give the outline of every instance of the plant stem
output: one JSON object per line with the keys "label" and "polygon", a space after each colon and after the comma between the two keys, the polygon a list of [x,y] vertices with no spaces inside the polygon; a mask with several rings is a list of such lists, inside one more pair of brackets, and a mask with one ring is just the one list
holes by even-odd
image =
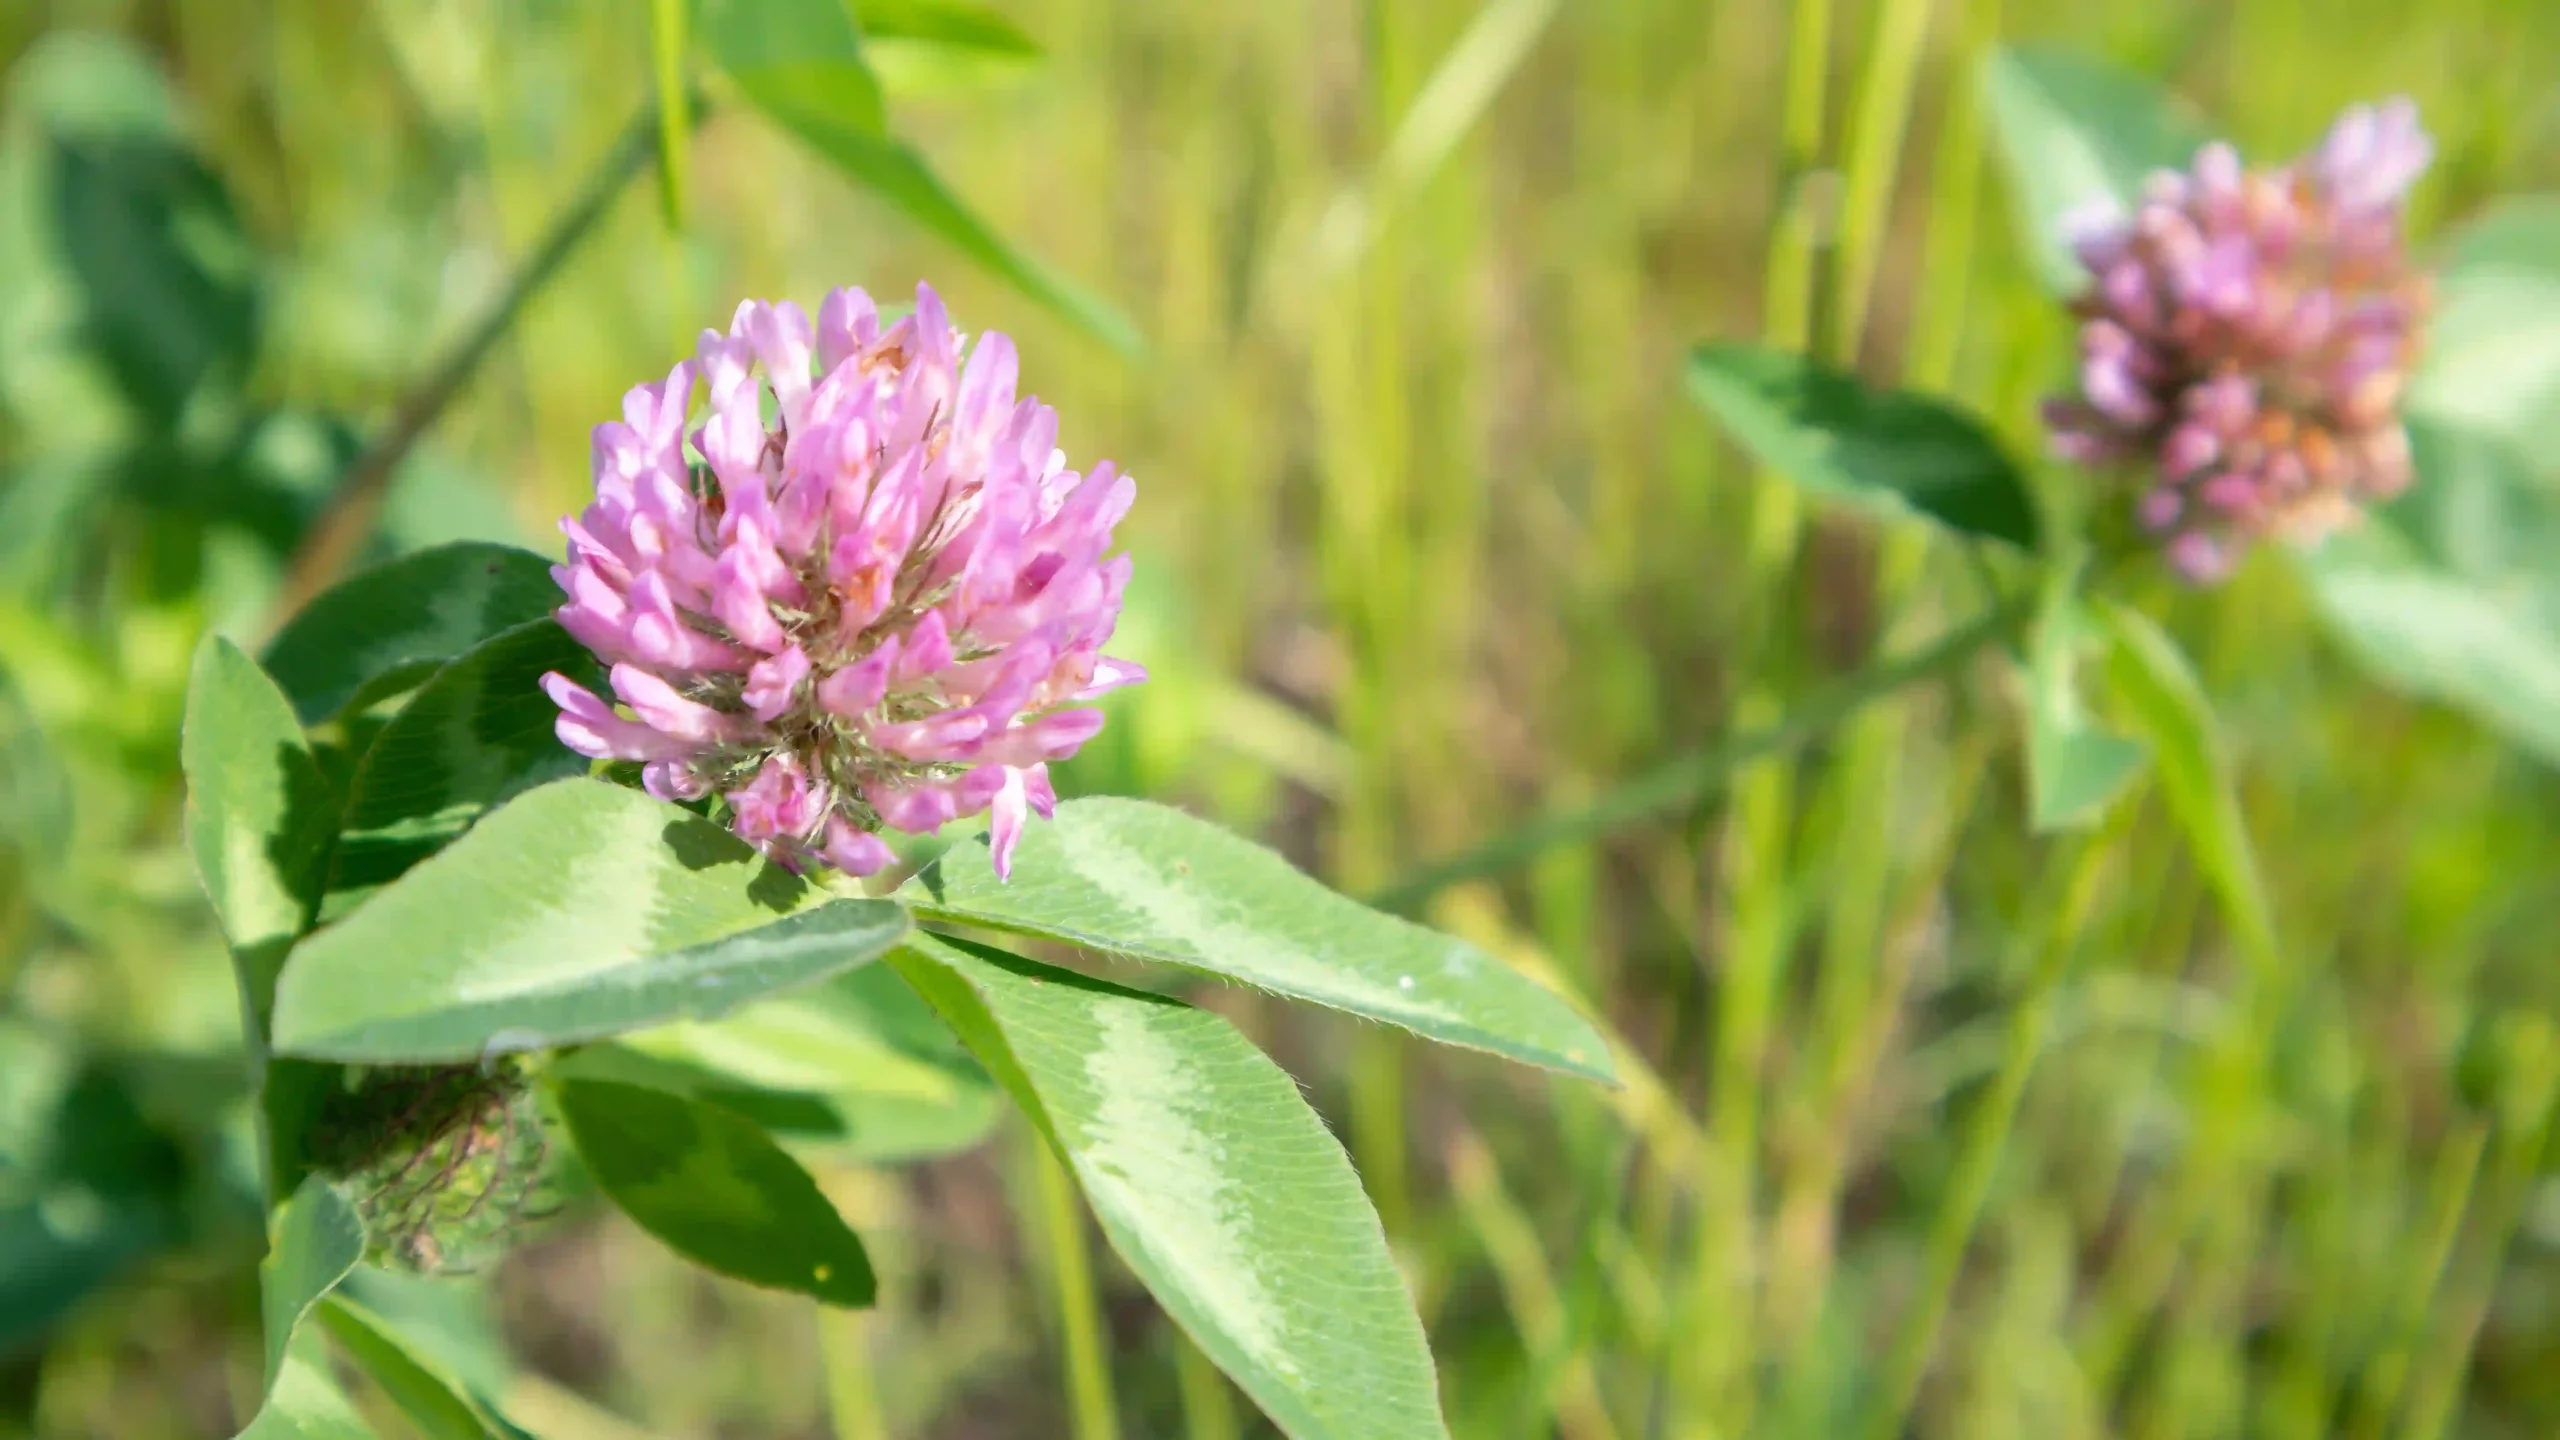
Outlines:
{"label": "plant stem", "polygon": [[1044,1138],[1034,1135],[1027,1142],[1060,1323],[1062,1358],[1076,1440],[1115,1440],[1119,1432],[1116,1401],[1104,1343],[1099,1300],[1092,1272],[1082,1213],[1070,1175]]}
{"label": "plant stem", "polygon": [[[275,603],[275,618],[287,617],[333,583],[361,553],[381,513],[394,473],[424,432],[437,420],[524,311],[610,211],[625,186],[658,154],[662,133],[659,107],[653,100],[633,118],[490,307],[399,402],[387,423],[340,477],[329,500],[290,561]],[[706,108],[697,96],[682,124],[698,123]]]}
{"label": "plant stem", "polygon": [[1868,56],[1849,121],[1842,207],[1830,289],[1831,302],[1824,351],[1837,364],[1853,366],[1860,348],[1906,133],[1915,78],[1925,51],[1932,0],[1881,0]]}
{"label": "plant stem", "polygon": [[654,52],[661,196],[665,221],[670,233],[682,230],[688,192],[686,143],[691,125],[683,99],[686,87],[684,74],[687,45],[687,0],[652,0],[652,43]]}
{"label": "plant stem", "polygon": [[2001,1066],[1971,1117],[1927,1245],[1919,1292],[1887,1359],[1882,1387],[1861,1431],[1870,1440],[1891,1440],[1901,1432],[1936,1348],[1941,1325],[1995,1175],[2024,1089],[2042,1048],[2054,990],[2070,964],[2094,905],[2112,837],[2112,826],[2078,838],[2024,992],[2011,1011]]}
{"label": "plant stem", "polygon": [[880,1409],[877,1381],[869,1345],[870,1316],[865,1312],[820,1308],[819,1331],[833,1433],[837,1440],[887,1440],[889,1433]]}
{"label": "plant stem", "polygon": [[1186,1440],[1241,1440],[1241,1428],[1227,1381],[1201,1349],[1177,1328],[1173,1340]]}
{"label": "plant stem", "polygon": [[1606,793],[1590,803],[1541,817],[1467,850],[1425,866],[1368,898],[1378,908],[1409,914],[1436,893],[1451,886],[1502,874],[1554,847],[1597,839],[1647,818],[1687,808],[1717,791],[1740,766],[1795,751],[1879,698],[1961,666],[1983,647],[2013,634],[2032,612],[2032,596],[2006,600],[1915,652],[1872,665],[1819,690],[1771,724],[1743,732],[1673,760]]}

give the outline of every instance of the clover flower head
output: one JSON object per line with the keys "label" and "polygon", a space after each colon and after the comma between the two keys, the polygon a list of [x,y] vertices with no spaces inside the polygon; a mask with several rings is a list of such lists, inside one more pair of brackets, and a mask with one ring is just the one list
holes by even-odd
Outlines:
{"label": "clover flower head", "polygon": [[[1055,809],[1046,763],[1072,756],[1104,723],[1084,701],[1146,677],[1141,667],[1105,655],[1131,569],[1128,556],[1104,556],[1136,487],[1106,461],[1085,474],[1067,470],[1052,408],[1016,396],[1017,354],[1008,337],[991,331],[966,350],[933,290],[920,284],[913,313],[887,326],[861,289],[831,292],[813,323],[793,303],[742,302],[727,332],[704,331],[697,356],[625,396],[622,420],[598,425],[593,438],[594,503],[561,525],[570,542],[559,622],[608,665],[613,702],[556,673],[544,677],[563,743],[587,756],[641,762],[648,792],[671,801],[716,796],[732,830],[779,863],[869,875],[891,862],[883,827],[918,834],[987,811],[995,866],[1005,875],[1028,815]],[[696,388],[708,402],[694,425]]]}
{"label": "clover flower head", "polygon": [[2203,584],[2225,575],[2246,543],[2269,534],[2316,538],[2407,486],[2413,471],[2398,406],[2428,304],[2427,283],[2408,257],[2400,211],[2408,187],[2429,164],[2433,148],[2408,100],[2346,110],[2312,152],[2276,170],[2249,170],[2229,144],[2207,144],[2187,171],[2156,171],[2130,215],[2112,207],[2076,218],[2070,238],[2091,282],[2073,306],[2081,320],[2077,387],[2045,408],[2053,452],[2078,464],[2137,466],[2150,472],[2133,508],[2139,524],[2186,579]]}

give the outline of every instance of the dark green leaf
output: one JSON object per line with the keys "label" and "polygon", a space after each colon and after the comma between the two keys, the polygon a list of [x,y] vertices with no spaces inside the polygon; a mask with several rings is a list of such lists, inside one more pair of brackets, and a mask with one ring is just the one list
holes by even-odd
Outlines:
{"label": "dark green leaf", "polygon": [[1694,352],[1689,370],[1689,390],[1755,458],[1807,489],[1870,505],[1906,508],[1965,534],[1993,538],[2032,548],[2039,531],[2029,486],[1989,433],[1972,417],[1942,402],[1913,393],[1872,391],[1855,378],[1795,355],[1738,345],[1706,345]]}
{"label": "dark green leaf", "polygon": [[779,113],[773,117],[844,172],[850,180],[884,198],[921,226],[1123,355],[1136,355],[1143,347],[1133,324],[1105,301],[1010,244],[943,184],[916,150],[891,137],[820,117]]}
{"label": "dark green leaf", "polygon": [[1185,966],[1402,1026],[1428,1037],[1598,1079],[1611,1079],[1609,1051],[1572,1006],[1462,940],[1376,912],[1312,880],[1275,853],[1177,810],[1132,800],[1096,798],[1063,802],[1052,821],[1028,826],[1016,854],[1010,883],[996,879],[984,843],[958,845],[899,892],[921,916],[1051,939],[1128,958]]}
{"label": "dark green leaf", "polygon": [[1445,1435],[1427,1343],[1380,1227],[1346,1155],[1290,1078],[1219,1016],[963,942],[919,936],[892,954],[891,964],[939,1009],[1029,1113],[1074,1172],[1111,1242],[1177,1323],[1295,1440],[1404,1440]]}
{"label": "dark green leaf", "polygon": [[30,1347],[84,1300],[179,1233],[181,1192],[187,1178],[182,1150],[143,1114],[128,1075],[105,1060],[83,1060],[71,1036],[53,1028],[0,1020],[0,1358]]}
{"label": "dark green leaf", "polygon": [[320,1306],[319,1319],[329,1335],[364,1370],[416,1428],[423,1440],[507,1440],[508,1434],[472,1400],[460,1381],[427,1355],[409,1345],[389,1323],[341,1295],[332,1295]]}
{"label": "dark green leaf", "polygon": [[2144,78],[2066,51],[2014,46],[1997,51],[1988,61],[1982,82],[1999,149],[2009,174],[2021,232],[2048,286],[2065,295],[2083,289],[2088,277],[2068,242],[2069,221],[2094,206],[2110,204],[2129,212],[2146,177],[2155,169],[2185,167],[2208,137],[2201,123]]}
{"label": "dark green leaf", "polygon": [[672,805],[597,781],[571,778],[531,790],[299,947],[278,988],[276,1048],[287,1053],[379,1063],[457,1061],[569,1043],[678,1019],[722,1014],[746,1002],[874,959],[907,929],[906,915],[891,901],[847,899],[814,905],[808,884],[763,860],[728,831]]}
{"label": "dark green leaf", "polygon": [[2412,413],[2455,427],[2497,437],[2536,462],[2546,484],[2560,481],[2560,195],[2506,199],[2459,232],[2435,279],[2435,309],[2429,320],[2425,358],[2413,380],[2408,403]]}
{"label": "dark green leaf", "polygon": [[550,575],[551,561],[531,552],[484,542],[462,542],[419,551],[343,581],[298,612],[265,650],[264,665],[291,699],[303,724],[316,724],[349,707],[396,693],[493,635],[550,614],[564,599]]}
{"label": "dark green leaf", "polygon": [[2046,584],[2029,664],[2028,758],[2032,827],[2040,833],[2092,824],[2138,774],[2146,757],[2142,745],[2097,726],[2086,716],[2075,675],[2088,622],[2067,569],[2057,566]]}
{"label": "dark green leaf", "polygon": [[714,60],[757,108],[795,132],[808,124],[839,126],[858,132],[876,134],[883,128],[883,110],[878,85],[864,61],[859,30],[845,0],[696,0],[701,35]]}
{"label": "dark green leaf", "polygon": [[557,670],[594,689],[602,689],[600,666],[587,649],[547,616],[493,636],[435,673],[371,741],[354,779],[329,878],[333,910],[357,893],[396,879],[492,809],[540,784],[587,773],[591,762],[560,744],[554,731],[557,709],[538,683],[544,673]]}
{"label": "dark green leaf", "polygon": [[757,1127],[720,1107],[635,1085],[573,1079],[559,1085],[559,1105],[587,1167],[604,1193],[646,1230],[679,1253],[715,1272],[758,1285],[801,1293],[837,1306],[866,1307],[874,1299],[874,1278],[864,1249],[807,1172]]}

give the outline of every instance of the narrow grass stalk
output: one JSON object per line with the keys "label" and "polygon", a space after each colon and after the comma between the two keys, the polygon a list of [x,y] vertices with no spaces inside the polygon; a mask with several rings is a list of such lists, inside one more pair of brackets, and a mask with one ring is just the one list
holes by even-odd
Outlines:
{"label": "narrow grass stalk", "polygon": [[834,1440],[888,1440],[889,1432],[880,1407],[876,1372],[870,1349],[871,1313],[821,1307],[818,1313],[819,1335]]}
{"label": "narrow grass stalk", "polygon": [[[383,428],[340,476],[327,504],[292,557],[276,598],[273,618],[280,622],[334,582],[363,550],[382,511],[395,471],[427,429],[439,418],[527,308],[605,218],[624,189],[660,151],[662,131],[659,106],[653,101],[636,114],[486,311],[402,399]],[[688,129],[706,109],[697,97],[689,97],[680,124]]]}
{"label": "narrow grass stalk", "polygon": [[2504,1256],[2541,1177],[2543,1160],[2560,1117],[2560,1039],[2540,1016],[2517,1019],[2507,1050],[2508,1071],[2487,1167],[2486,1187],[2468,1226],[2470,1239],[2433,1313],[2437,1321],[2431,1343],[2421,1353],[2410,1387],[2408,1418],[2402,1432],[2410,1440],[2442,1440],[2459,1417],[2465,1378],[2503,1268]]}
{"label": "narrow grass stalk", "polygon": [[1971,1245],[2021,1099],[2043,1045],[2054,992],[2068,969],[2093,909],[2115,832],[2110,826],[2077,838],[2024,991],[2011,1010],[2000,1069],[1968,1120],[1944,1198],[1930,1230],[1918,1293],[1888,1354],[1880,1388],[1859,1432],[1870,1440],[1891,1440],[1901,1432],[1935,1352],[1953,1289]]}
{"label": "narrow grass stalk", "polygon": [[1242,1429],[1227,1380],[1199,1347],[1177,1329],[1173,1337],[1177,1376],[1186,1440],[1240,1440]]}
{"label": "narrow grass stalk", "polygon": [[687,206],[689,125],[684,101],[689,7],[687,0],[652,0],[651,27],[658,124],[658,154],[662,204],[666,226],[672,232],[682,231]]}
{"label": "narrow grass stalk", "polygon": [[1933,0],[1880,0],[1874,31],[1849,122],[1838,241],[1834,249],[1825,352],[1839,364],[1853,364],[1861,346],[1903,150],[1915,81],[1925,50]]}
{"label": "narrow grass stalk", "polygon": [[1540,1403],[1566,1440],[1617,1440],[1617,1431],[1603,1403],[1588,1358],[1573,1334],[1557,1287],[1542,1253],[1534,1227],[1504,1190],[1494,1156],[1475,1131],[1461,1126],[1448,1143],[1446,1163],[1455,1200],[1486,1250],[1515,1323],[1530,1354],[1532,1370],[1550,1377]]}
{"label": "narrow grass stalk", "polygon": [[1063,1163],[1040,1136],[1032,1135],[1024,1145],[1033,1174],[1041,1228],[1059,1318],[1063,1372],[1069,1398],[1074,1440],[1115,1440],[1119,1433],[1116,1401],[1103,1334],[1103,1321],[1078,1196]]}
{"label": "narrow grass stalk", "polygon": [[1688,809],[1722,788],[1743,765],[1797,750],[1874,701],[1918,682],[1954,671],[1988,645],[2012,635],[2032,611],[2031,596],[2003,601],[1916,651],[1871,665],[1812,693],[1771,724],[1742,731],[1708,747],[1674,759],[1579,806],[1535,819],[1470,849],[1428,865],[1369,897],[1374,906],[1408,914],[1445,887],[1504,874],[1553,847],[1591,841],[1651,818]]}
{"label": "narrow grass stalk", "polygon": [[2356,1401],[2356,1413],[2345,1433],[2349,1440],[2381,1440],[2392,1418],[2398,1414],[2411,1369],[2412,1353],[2423,1338],[2430,1311],[2457,1244],[2489,1139],[2490,1125],[2474,1118],[2461,1124],[2442,1147],[2429,1184],[2427,1211],[2417,1233],[2422,1238],[2407,1269],[2389,1339],[2365,1365]]}

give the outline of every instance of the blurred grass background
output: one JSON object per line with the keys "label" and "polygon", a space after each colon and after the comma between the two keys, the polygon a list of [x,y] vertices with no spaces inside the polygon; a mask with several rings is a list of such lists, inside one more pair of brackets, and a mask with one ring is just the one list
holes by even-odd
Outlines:
{"label": "blurred grass background", "polygon": [[[815,299],[840,282],[893,298],[930,276],[965,326],[1013,332],[1075,458],[1117,458],[1141,480],[1126,651],[1154,667],[1065,782],[1176,800],[1260,835],[1355,893],[1699,743],[1980,604],[1976,578],[1914,536],[1800,511],[1723,449],[1678,384],[1690,342],[1766,335],[1985,407],[2033,454],[2032,402],[2067,362],[2068,335],[2012,238],[1969,79],[1994,38],[2065,42],[2170,82],[2253,154],[2292,154],[2352,99],[2412,93],[2439,141],[2422,232],[2510,191],[2560,187],[2560,9],[2538,1],[1588,0],[1021,0],[1001,7],[1048,52],[1036,66],[884,66],[898,122],[1010,237],[1124,305],[1151,347],[1125,362],[935,246],[748,115],[716,113],[696,139],[681,230],[636,183],[398,476],[383,545],[483,534],[554,549],[547,523],[587,492],[587,429],[744,295]],[[1438,897],[1430,914],[1579,995],[1624,1038],[1631,1085],[1604,1095],[1234,993],[1207,996],[1279,1053],[1350,1144],[1412,1278],[1462,1437],[2553,1435],[2560,1432],[2560,1190],[2545,1143],[2560,1090],[2560,783],[2456,716],[2378,694],[2327,648],[2287,572],[2261,563],[2221,592],[2139,594],[2192,648],[2220,710],[2279,938],[2252,960],[2148,787],[2092,840],[2026,836],[2014,676],[1996,662],[1862,717],[1802,760],[1756,767],[1720,802]],[[177,839],[175,725],[187,654],[206,625],[251,628],[328,477],[488,297],[650,92],[641,6],[476,0],[19,0],[0,13],[8,168],[0,171],[0,833],[0,1102],[82,1046],[129,1056],[145,1121],[184,1134],[237,1013]],[[1012,1131],[972,1157],[827,1179],[883,1263],[882,1310],[842,1319],[694,1276],[618,1222],[564,1224],[485,1279],[507,1346],[475,1356],[544,1436],[1054,1436],[1071,1429],[1035,1166]],[[252,253],[224,257],[262,337],[232,386],[183,388],[157,413],[74,332],[66,285],[117,311],[145,370],[189,343],[163,320],[194,301],[116,282],[125,255],[36,192],[60,117],[121,102],[62,56],[118,36],[167,79],[178,133],[230,196]],[[218,1208],[34,1346],[0,1353],[0,1435],[229,1435],[257,1381],[252,1222]],[[1116,1263],[1096,1255],[1125,1435],[1253,1433]],[[1457,118],[1446,153],[1400,125],[1420,98]],[[1478,92],[1432,79],[1465,34]]]}

